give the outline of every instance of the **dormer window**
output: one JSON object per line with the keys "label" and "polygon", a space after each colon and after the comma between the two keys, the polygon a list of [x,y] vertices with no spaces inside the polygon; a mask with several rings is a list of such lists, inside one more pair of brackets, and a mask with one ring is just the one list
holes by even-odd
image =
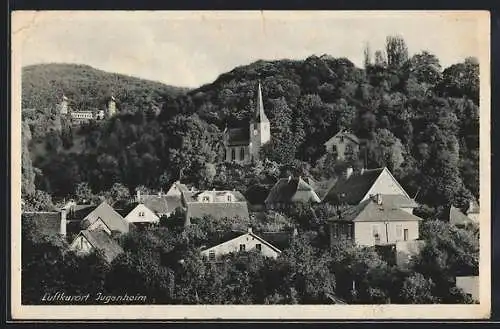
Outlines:
{"label": "dormer window", "polygon": [[210,198],[207,196],[203,196],[202,198],[202,202],[210,202]]}

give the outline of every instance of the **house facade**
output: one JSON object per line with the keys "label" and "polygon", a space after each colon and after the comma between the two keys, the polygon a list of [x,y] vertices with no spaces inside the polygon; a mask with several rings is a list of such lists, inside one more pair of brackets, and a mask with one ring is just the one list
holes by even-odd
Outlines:
{"label": "house facade", "polygon": [[238,191],[228,191],[206,190],[204,191],[193,191],[183,192],[183,200],[186,210],[185,226],[190,225],[192,219],[201,219],[207,216],[209,216],[215,219],[234,218],[238,218],[244,220],[248,220],[250,217],[247,202],[244,196]]}
{"label": "house facade", "polygon": [[337,160],[345,160],[349,154],[355,155],[359,153],[359,149],[360,143],[359,139],[353,134],[343,130],[340,131],[326,142],[324,144],[327,152],[332,153],[336,152],[337,156]]}
{"label": "house facade", "polygon": [[132,208],[124,217],[125,220],[130,223],[152,224],[156,224],[160,222],[160,217],[142,203],[134,204],[130,207]]}
{"label": "house facade", "polygon": [[99,251],[104,260],[110,263],[120,254],[124,251],[117,242],[106,232],[102,230],[97,229],[95,230],[83,230],[78,234],[70,245],[69,249],[73,251],[78,255],[84,256],[94,252]]}
{"label": "house facade", "polygon": [[263,256],[271,258],[276,258],[280,255],[281,251],[277,248],[268,242],[253,233],[251,229],[249,229],[248,233],[243,234],[235,238],[217,245],[204,250],[201,253],[202,257],[210,261],[215,260],[220,257],[231,253],[251,251],[256,251],[262,254]]}
{"label": "house facade", "polygon": [[341,178],[328,190],[323,198],[323,201],[335,204],[356,205],[368,200],[371,196],[379,194],[384,195],[385,203],[389,203],[411,214],[418,205],[408,194],[386,167],[374,169],[362,170],[358,173],[354,173],[351,168],[347,169],[345,176]]}
{"label": "house facade", "polygon": [[413,241],[419,239],[419,225],[422,219],[414,215],[395,206],[391,202],[385,203],[384,201],[385,195],[377,194],[357,205],[346,210],[338,216],[329,220],[329,227],[330,239],[332,243],[342,240],[349,240],[360,246],[370,246],[394,244],[403,241]]}
{"label": "house facade", "polygon": [[264,110],[261,87],[261,86],[259,81],[258,87],[256,108],[251,120],[248,128],[226,128],[224,131],[224,150],[225,148],[224,158],[226,162],[250,163],[254,160],[258,160],[261,147],[270,141],[271,137],[270,128],[270,122],[267,117]]}
{"label": "house facade", "polygon": [[73,123],[80,124],[94,120],[100,120],[114,116],[117,112],[116,101],[114,96],[111,96],[109,100],[106,105],[105,109],[83,110],[75,110],[70,107],[68,98],[64,95],[63,95],[61,103],[58,104],[59,113],[64,116],[69,116],[69,117]]}

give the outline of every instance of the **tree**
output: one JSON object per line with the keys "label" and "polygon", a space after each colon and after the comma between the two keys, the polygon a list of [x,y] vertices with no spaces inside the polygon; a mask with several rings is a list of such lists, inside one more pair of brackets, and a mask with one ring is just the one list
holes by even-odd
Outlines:
{"label": "tree", "polygon": [[387,166],[392,171],[399,169],[399,168],[404,161],[404,149],[400,140],[393,135],[388,129],[378,129],[375,133],[373,139],[369,145],[368,152],[368,156],[370,160],[375,162],[379,166]]}
{"label": "tree", "polygon": [[78,202],[87,202],[89,201],[93,198],[93,194],[91,189],[88,183],[86,182],[81,182],[77,184],[75,191],[75,195],[77,199]]}
{"label": "tree", "polygon": [[23,122],[21,130],[22,136],[22,175],[21,192],[22,196],[31,194],[35,192],[35,173],[33,165],[28,147],[28,144],[31,139],[31,133],[29,125],[25,122]]}
{"label": "tree", "polygon": [[414,55],[409,61],[407,67],[408,72],[409,76],[415,78],[418,83],[423,83],[429,86],[434,86],[440,82],[442,75],[441,73],[442,69],[438,58],[434,55],[426,51],[422,52]]}
{"label": "tree", "polygon": [[432,294],[432,289],[435,287],[431,279],[426,279],[421,273],[415,273],[410,276],[406,278],[404,282],[400,293],[400,297],[405,303],[414,304],[430,304],[436,302],[436,298]]}
{"label": "tree", "polygon": [[404,40],[401,36],[396,35],[394,36],[388,36],[386,39],[386,44],[387,62],[389,67],[394,68],[400,68],[408,59],[408,50],[406,44]]}
{"label": "tree", "polygon": [[52,201],[51,196],[44,191],[39,190],[35,190],[33,194],[26,195],[24,200],[25,202],[24,211],[52,211],[54,207]]}

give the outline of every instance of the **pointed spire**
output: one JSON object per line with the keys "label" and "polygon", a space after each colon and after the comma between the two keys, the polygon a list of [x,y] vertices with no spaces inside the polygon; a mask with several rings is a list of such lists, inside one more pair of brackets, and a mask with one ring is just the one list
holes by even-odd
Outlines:
{"label": "pointed spire", "polygon": [[269,121],[264,111],[263,100],[260,80],[259,79],[258,85],[257,102],[257,106],[255,114],[255,118],[256,122],[267,122]]}

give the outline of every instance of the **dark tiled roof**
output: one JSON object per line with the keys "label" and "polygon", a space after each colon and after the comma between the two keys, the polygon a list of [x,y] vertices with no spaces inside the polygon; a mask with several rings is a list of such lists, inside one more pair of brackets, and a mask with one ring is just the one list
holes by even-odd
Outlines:
{"label": "dark tiled roof", "polygon": [[259,232],[258,235],[273,245],[281,249],[281,250],[285,249],[289,247],[292,241],[292,233],[290,232]]}
{"label": "dark tiled roof", "polygon": [[344,195],[341,200],[346,203],[354,205],[359,203],[373,185],[385,168],[379,168],[377,169],[372,169],[366,170],[362,173],[354,173],[347,179],[343,178],[339,179],[326,194],[324,198],[325,201],[335,202],[339,196]]}
{"label": "dark tiled roof", "polygon": [[[179,196],[180,197],[174,196],[169,196],[165,197],[167,204],[167,209],[171,212],[172,212],[177,208],[183,208],[182,198]],[[187,190],[188,189],[184,190],[187,191]]]}
{"label": "dark tiled roof", "polygon": [[107,233],[102,230],[93,230],[95,231],[82,230],[81,233],[89,242],[96,250],[100,250],[106,261],[110,263],[120,254],[124,251],[123,250],[118,243],[111,238]]}
{"label": "dark tiled roof", "polygon": [[325,144],[334,139],[338,137],[342,136],[351,140],[352,141],[357,144],[360,144],[359,138],[355,135],[351,133],[344,131],[340,131],[327,141]]}
{"label": "dark tiled roof", "polygon": [[[378,204],[370,198],[364,201],[358,205],[347,209],[343,212],[340,220],[345,221],[368,222],[400,221],[418,221],[422,220],[421,218],[409,213],[390,203],[384,203],[384,195],[382,195],[382,204]],[[334,218],[331,220],[338,220],[338,218]]]}
{"label": "dark tiled roof", "polygon": [[231,146],[242,146],[249,145],[250,141],[250,139],[249,128],[228,128],[226,132],[228,145]]}
{"label": "dark tiled roof", "polygon": [[163,195],[141,195],[140,197],[140,201],[148,208],[157,214],[165,214],[169,212],[169,209],[167,200],[167,196]]}
{"label": "dark tiled roof", "polygon": [[75,206],[71,206],[68,210],[68,217],[67,215],[68,220],[82,220],[87,216],[94,210],[98,207],[95,205],[73,205]]}
{"label": "dark tiled roof", "polygon": [[457,225],[468,225],[473,223],[473,221],[454,206],[450,206],[449,210],[447,211],[449,212],[448,219],[450,223],[450,224]]}
{"label": "dark tiled roof", "polygon": [[105,202],[103,202],[96,208],[87,216],[82,224],[82,227],[87,227],[93,223],[100,218],[106,225],[110,230],[114,231],[118,231],[122,233],[127,233],[129,230],[129,223],[116,211],[108,204]]}
{"label": "dark tiled roof", "polygon": [[317,201],[315,192],[313,188],[308,184],[300,177],[294,177],[290,178],[281,178],[272,188],[268,196],[265,201],[266,204],[271,204],[280,202],[284,203],[293,202],[301,202]]}
{"label": "dark tiled roof", "polygon": [[186,220],[186,225],[190,225],[190,219],[194,218],[198,218],[200,219],[206,216],[211,216],[215,219],[232,218],[239,218],[247,220],[249,219],[249,214],[247,204],[244,202],[220,203],[221,202],[206,203],[196,202],[192,202],[187,204]]}
{"label": "dark tiled roof", "polygon": [[271,189],[271,186],[266,185],[262,185],[258,184],[260,185],[253,185],[249,187],[245,193],[246,197],[246,198],[250,204],[255,205],[263,205]]}
{"label": "dark tiled roof", "polygon": [[23,221],[31,221],[34,230],[33,232],[37,237],[41,237],[45,236],[49,237],[56,236],[60,233],[60,224],[61,216],[59,212],[23,212],[22,217]]}

